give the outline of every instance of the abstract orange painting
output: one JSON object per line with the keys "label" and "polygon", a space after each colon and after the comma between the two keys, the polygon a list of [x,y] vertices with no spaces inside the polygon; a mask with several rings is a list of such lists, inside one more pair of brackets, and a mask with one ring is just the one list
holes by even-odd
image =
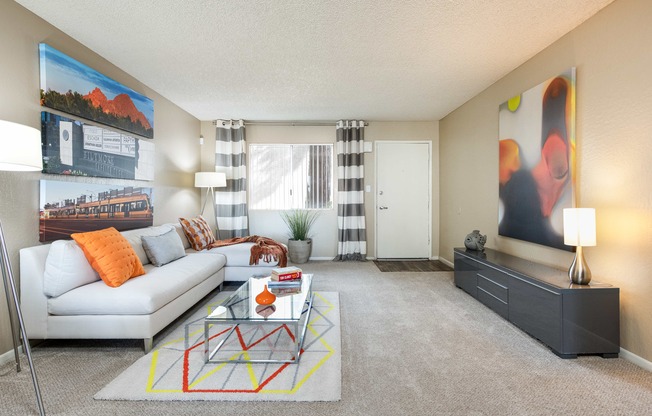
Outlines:
{"label": "abstract orange painting", "polygon": [[566,250],[573,249],[563,244],[563,230],[562,209],[574,206],[575,172],[575,88],[576,84],[575,67],[570,69],[508,100],[499,106],[499,235]]}

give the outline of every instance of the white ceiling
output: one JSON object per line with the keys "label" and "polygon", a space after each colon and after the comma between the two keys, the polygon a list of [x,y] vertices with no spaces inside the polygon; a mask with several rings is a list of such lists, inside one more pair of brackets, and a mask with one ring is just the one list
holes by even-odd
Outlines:
{"label": "white ceiling", "polygon": [[404,120],[439,120],[606,6],[614,0],[261,0],[110,0],[15,0],[22,5],[108,60],[199,119],[238,118],[253,120],[313,120],[362,119],[374,121]]}

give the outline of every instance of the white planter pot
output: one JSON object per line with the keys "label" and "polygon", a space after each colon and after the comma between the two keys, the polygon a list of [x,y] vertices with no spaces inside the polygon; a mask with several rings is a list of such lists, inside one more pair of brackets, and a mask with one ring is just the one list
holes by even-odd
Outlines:
{"label": "white planter pot", "polygon": [[312,243],[312,239],[300,240],[294,240],[290,239],[288,242],[288,252],[290,259],[291,263],[306,263],[309,259],[311,253]]}

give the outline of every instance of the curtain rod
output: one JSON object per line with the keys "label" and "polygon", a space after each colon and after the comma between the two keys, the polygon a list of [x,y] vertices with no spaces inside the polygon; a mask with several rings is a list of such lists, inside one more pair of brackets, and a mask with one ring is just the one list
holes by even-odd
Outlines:
{"label": "curtain rod", "polygon": [[[320,120],[322,121],[312,120],[297,121],[285,120],[272,121],[266,120],[244,120],[245,125],[256,125],[279,126],[335,126],[339,120],[329,121],[331,120]],[[217,120],[213,120],[213,125],[217,125]],[[369,122],[365,122],[364,125],[368,127]]]}

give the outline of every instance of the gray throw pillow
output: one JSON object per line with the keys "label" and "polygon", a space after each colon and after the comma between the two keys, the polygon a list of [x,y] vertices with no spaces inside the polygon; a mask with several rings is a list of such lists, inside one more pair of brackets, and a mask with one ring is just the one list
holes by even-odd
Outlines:
{"label": "gray throw pillow", "polygon": [[181,240],[178,234],[173,228],[168,231],[158,236],[142,236],[141,239],[143,247],[150,261],[154,266],[159,267],[185,256],[186,254]]}

